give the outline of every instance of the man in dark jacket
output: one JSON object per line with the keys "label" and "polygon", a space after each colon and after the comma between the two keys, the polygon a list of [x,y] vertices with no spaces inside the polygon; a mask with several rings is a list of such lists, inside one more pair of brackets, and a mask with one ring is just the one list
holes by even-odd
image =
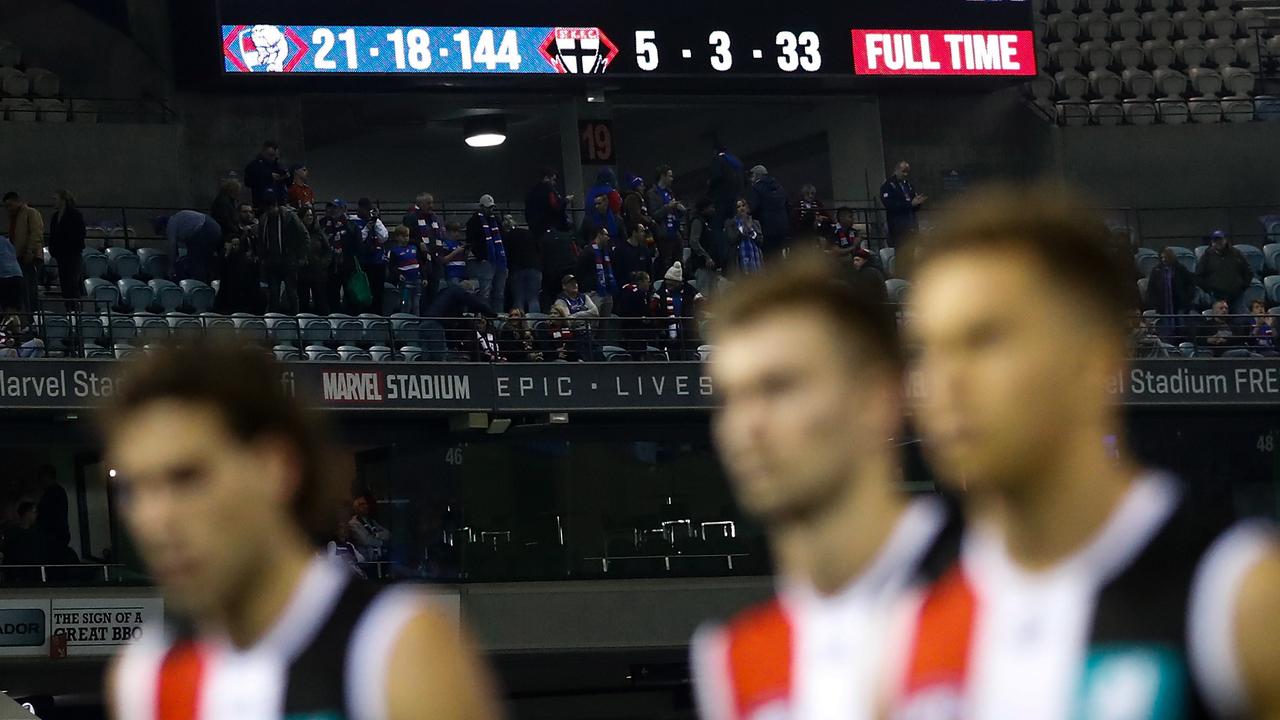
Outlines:
{"label": "man in dark jacket", "polygon": [[518,309],[523,312],[540,313],[543,278],[543,241],[546,235],[546,230],[541,234],[535,234],[532,229],[518,226],[511,215],[505,215],[503,223],[503,230],[509,266],[509,276],[512,296],[509,309]]}
{"label": "man in dark jacket", "polygon": [[333,252],[330,277],[327,284],[328,298],[328,307],[335,312],[340,308],[347,310],[357,309],[347,296],[345,284],[354,272],[355,264],[360,252],[362,242],[360,229],[349,217],[345,200],[333,199],[326,204],[326,216],[319,222],[321,234],[328,240]]}
{"label": "man in dark jacket", "polygon": [[[1165,248],[1161,255],[1161,261],[1152,270],[1148,277],[1146,297],[1142,300],[1145,308],[1155,310],[1157,314],[1167,316],[1180,316],[1191,312],[1195,296],[1196,286],[1194,276],[1178,260],[1172,248]],[[1184,334],[1184,323],[1180,317],[1161,318],[1157,325],[1158,333],[1167,340],[1171,340]]]}
{"label": "man in dark jacket", "polygon": [[427,305],[444,279],[444,267],[440,260],[444,247],[444,241],[447,230],[447,223],[434,210],[434,197],[431,193],[423,192],[417,196],[415,204],[403,218],[401,223],[409,228],[411,241],[418,247],[420,256],[425,264],[422,274],[427,284],[423,299]]}
{"label": "man in dark jacket", "polygon": [[[211,204],[209,214],[220,227],[224,241],[235,235],[238,221],[239,196],[242,188],[239,180],[233,174],[223,180],[216,195]],[[220,247],[217,256],[223,255]]]}
{"label": "man in dark jacket", "polygon": [[757,165],[751,169],[751,187],[747,197],[752,216],[760,222],[764,237],[762,248],[767,256],[778,256],[786,249],[790,228],[789,200],[785,191],[775,178],[771,176],[763,165]]}
{"label": "man in dark jacket", "polygon": [[875,298],[877,302],[888,303],[888,295],[884,275],[871,262],[871,254],[866,248],[857,248],[852,255],[851,284],[862,289],[868,297]]}
{"label": "man in dark jacket", "polygon": [[289,175],[280,162],[279,145],[274,141],[269,140],[264,142],[258,155],[246,166],[244,174],[244,183],[251,190],[254,207],[259,210],[266,207],[267,193],[274,193],[278,200],[286,198],[289,181]]}
{"label": "man in dark jacket", "polygon": [[1205,317],[1199,326],[1197,334],[1198,345],[1211,351],[1215,357],[1249,357],[1253,354],[1248,348],[1249,330],[1230,316],[1228,302],[1224,299],[1217,299],[1214,303],[1209,316]]}
{"label": "man in dark jacket", "polygon": [[1200,287],[1216,299],[1223,299],[1227,301],[1232,313],[1244,315],[1245,309],[1240,304],[1241,298],[1253,279],[1253,272],[1246,258],[1232,246],[1225,233],[1221,231],[1214,231],[1210,237],[1210,245],[1198,261],[1196,269],[1196,277]]}
{"label": "man in dark jacket", "polygon": [[525,214],[529,229],[535,238],[540,240],[549,230],[570,230],[571,226],[568,211],[568,204],[574,200],[574,195],[561,195],[558,185],[558,171],[549,167],[544,170],[542,179],[527,194],[525,202]]}
{"label": "man in dark jacket", "polygon": [[493,308],[501,310],[505,305],[505,294],[509,268],[501,217],[497,213],[495,199],[486,193],[480,199],[477,212],[470,218],[466,226],[466,239],[469,259],[467,265],[468,277],[477,282],[479,297]]}
{"label": "man in dark jacket", "polygon": [[268,287],[268,311],[292,314],[298,313],[298,273],[308,248],[309,232],[292,208],[283,204],[271,193],[266,199],[267,208],[260,221],[257,254],[262,264],[264,277]]}
{"label": "man in dark jacket", "polygon": [[716,212],[711,224],[713,228],[722,228],[727,220],[733,217],[735,204],[744,195],[744,166],[741,160],[728,151],[727,147],[718,142],[715,147],[716,155],[711,164],[709,172],[708,195],[713,202]]}
{"label": "man in dark jacket", "polygon": [[82,297],[83,291],[81,274],[82,253],[85,248],[86,227],[82,215],[76,206],[74,198],[65,189],[55,192],[55,208],[49,224],[49,253],[57,263],[60,288],[69,310],[74,310],[74,301]]}
{"label": "man in dark jacket", "polygon": [[899,161],[893,174],[880,187],[881,200],[885,208],[888,228],[888,242],[890,247],[895,247],[916,231],[918,226],[916,214],[919,208],[927,201],[927,197],[917,193],[909,180],[911,165],[905,161]]}

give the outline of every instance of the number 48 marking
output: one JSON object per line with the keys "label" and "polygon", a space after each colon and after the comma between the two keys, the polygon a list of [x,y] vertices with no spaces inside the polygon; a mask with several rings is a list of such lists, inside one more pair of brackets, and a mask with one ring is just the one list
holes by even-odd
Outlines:
{"label": "number 48 marking", "polygon": [[1269,453],[1274,451],[1275,444],[1274,435],[1273,433],[1268,433],[1259,436],[1257,443],[1257,451],[1265,453]]}

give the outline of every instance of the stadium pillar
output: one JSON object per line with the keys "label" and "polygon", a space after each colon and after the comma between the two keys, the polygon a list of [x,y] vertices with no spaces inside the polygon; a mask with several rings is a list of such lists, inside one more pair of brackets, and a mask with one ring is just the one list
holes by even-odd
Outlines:
{"label": "stadium pillar", "polygon": [[586,187],[584,183],[583,168],[579,146],[578,127],[581,99],[571,98],[561,102],[559,111],[563,174],[562,179],[565,194],[575,195],[577,199],[572,203],[573,207],[580,207],[585,194]]}

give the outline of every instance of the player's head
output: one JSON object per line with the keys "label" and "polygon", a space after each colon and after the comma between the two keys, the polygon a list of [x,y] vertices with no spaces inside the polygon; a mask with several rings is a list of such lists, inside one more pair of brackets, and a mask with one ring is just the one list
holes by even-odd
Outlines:
{"label": "player's head", "polygon": [[1099,219],[1059,192],[1043,188],[1001,187],[974,193],[937,223],[937,232],[922,241],[912,297],[914,339],[921,349],[919,366],[927,400],[919,416],[938,474],[973,489],[1015,490],[1036,482],[1036,468],[1064,459],[1053,454],[1068,452],[1118,432],[1118,414],[1109,391],[1127,360],[1129,323],[1135,289],[1131,272],[1108,251],[1108,232]]}
{"label": "player's head", "polygon": [[710,368],[723,404],[713,423],[718,447],[743,509],[771,524],[786,523],[816,513],[848,489],[864,463],[879,455],[900,428],[901,360],[894,317],[862,289],[842,281],[824,258],[802,257],[738,284],[713,306],[716,361]]}
{"label": "player's head", "polygon": [[123,519],[144,561],[177,609],[197,617],[224,605],[249,588],[270,562],[272,550],[331,531],[332,508],[338,499],[326,471],[328,447],[297,400],[284,390],[278,365],[259,349],[217,345],[199,345],[158,351],[131,366],[101,417],[110,466],[115,468]]}

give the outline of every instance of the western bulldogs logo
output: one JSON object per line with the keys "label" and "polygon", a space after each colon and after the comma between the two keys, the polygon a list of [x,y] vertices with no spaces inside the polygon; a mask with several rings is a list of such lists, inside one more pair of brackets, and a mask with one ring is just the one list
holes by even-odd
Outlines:
{"label": "western bulldogs logo", "polygon": [[270,25],[236,26],[224,39],[224,56],[231,67],[241,72],[291,72],[310,48],[297,34],[293,28]]}
{"label": "western bulldogs logo", "polygon": [[599,28],[556,28],[543,42],[538,49],[549,63],[554,66],[558,74],[599,74],[605,72],[620,50]]}

